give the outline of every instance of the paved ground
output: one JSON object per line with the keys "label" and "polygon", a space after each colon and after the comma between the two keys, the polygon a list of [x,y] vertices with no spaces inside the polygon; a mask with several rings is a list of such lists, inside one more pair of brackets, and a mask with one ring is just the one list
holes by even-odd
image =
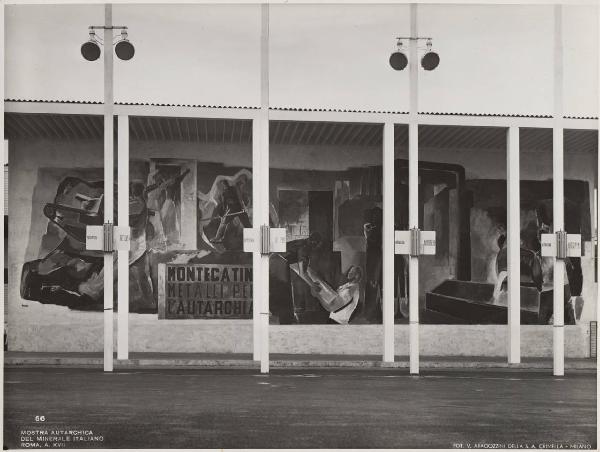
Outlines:
{"label": "paved ground", "polygon": [[[137,370],[106,374],[95,369],[5,369],[5,447],[26,447],[38,441],[39,436],[53,436],[52,430],[78,430],[70,433],[54,433],[59,438],[47,439],[47,446],[126,448],[441,448],[500,445],[506,447],[533,446],[596,447],[596,372],[574,371],[559,379],[544,372],[510,370],[498,371],[429,371],[416,378],[401,370],[278,370],[265,377],[251,370]],[[44,416],[45,422],[36,422],[35,416]],[[48,430],[47,434],[36,434],[35,430]]]}

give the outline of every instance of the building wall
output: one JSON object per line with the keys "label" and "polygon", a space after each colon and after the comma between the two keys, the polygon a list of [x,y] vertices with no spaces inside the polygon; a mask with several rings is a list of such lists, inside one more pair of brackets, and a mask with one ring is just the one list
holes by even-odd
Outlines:
{"label": "building wall", "polygon": [[[64,307],[23,300],[19,293],[20,274],[24,262],[38,257],[40,242],[46,224],[32,208],[32,193],[37,185],[39,168],[101,168],[103,164],[102,142],[80,141],[76,142],[15,140],[10,142],[9,235],[8,247],[9,263],[8,338],[9,350],[48,351],[101,351],[103,342],[102,315],[96,312],[74,311]],[[193,352],[252,352],[252,320],[159,320],[156,315],[130,314],[130,350],[135,351]],[[380,354],[382,350],[382,327],[378,325],[299,325],[287,326],[273,325],[270,331],[272,353],[317,353]],[[421,328],[421,352],[425,355],[476,355],[505,356],[506,326],[498,325],[426,325]],[[381,148],[348,148],[327,153],[328,147],[274,146],[271,151],[271,166],[279,168],[302,169],[313,159],[318,158],[320,170],[336,171],[357,164],[381,164]],[[190,143],[135,142],[131,141],[131,159],[158,157],[189,158],[235,166],[251,166],[251,145],[209,145]],[[446,150],[423,150],[423,156],[440,161],[462,164],[467,168],[467,178],[505,178],[506,157],[504,152],[478,152],[475,159],[472,151]],[[524,356],[552,356],[552,326],[522,326],[522,352]],[[574,158],[566,157],[565,177],[588,180],[591,191],[595,185],[596,156],[582,154]],[[581,357],[589,354],[589,322],[567,327],[567,356]],[[535,153],[524,153],[521,162],[523,179],[546,179],[552,164]],[[396,325],[396,345],[398,355],[408,354],[408,325]],[[592,264],[584,269],[587,281],[594,281]],[[596,317],[595,307],[584,315],[587,320]],[[595,291],[598,284],[593,284],[590,290]]]}

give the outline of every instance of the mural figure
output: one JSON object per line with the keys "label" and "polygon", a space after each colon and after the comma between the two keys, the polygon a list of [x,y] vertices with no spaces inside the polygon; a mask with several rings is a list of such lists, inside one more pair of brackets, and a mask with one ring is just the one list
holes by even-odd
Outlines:
{"label": "mural figure", "polygon": [[[521,283],[530,284],[534,286],[540,294],[545,291],[553,288],[553,270],[551,259],[544,259],[541,255],[541,234],[551,233],[552,226],[549,201],[541,201],[535,207],[535,215],[534,220],[528,222],[521,232],[520,268],[521,278]],[[583,283],[583,275],[581,265],[581,258],[575,258],[567,257],[565,261],[566,274],[568,283],[565,287],[566,297],[565,296],[564,318],[566,324],[575,324],[578,316],[577,311],[581,312],[582,304],[581,295]],[[507,261],[506,237],[502,235],[497,262],[499,276],[497,285],[499,289],[495,291],[495,298],[506,297]],[[539,323],[553,323],[553,316],[551,308],[548,304],[540,313]]]}
{"label": "mural figure", "polygon": [[220,223],[215,236],[211,241],[213,243],[222,243],[228,228],[234,219],[238,218],[244,228],[252,228],[246,207],[249,203],[249,197],[245,190],[247,179],[246,175],[241,175],[233,186],[226,180],[221,181],[221,187],[222,191],[220,197],[219,204],[217,208],[217,213],[221,218]]}
{"label": "mural figure", "polygon": [[[338,288],[332,301],[327,305],[326,309],[330,312],[328,323],[348,324],[353,313],[358,305],[360,297],[360,282],[362,278],[362,269],[357,266],[351,266],[346,273],[344,278],[345,280]],[[316,282],[316,292],[323,292],[328,289],[323,287],[323,283]]]}
{"label": "mural figure", "polygon": [[299,296],[293,298],[292,270],[312,288],[317,283],[313,278],[319,278],[313,273],[309,272],[309,265],[316,265],[319,250],[322,246],[322,238],[320,233],[315,231],[305,239],[299,239],[287,242],[286,247],[286,252],[272,256],[270,268],[270,288],[271,298],[270,302],[271,310],[278,318],[280,324],[288,324],[300,321],[306,309],[306,304],[304,298]]}

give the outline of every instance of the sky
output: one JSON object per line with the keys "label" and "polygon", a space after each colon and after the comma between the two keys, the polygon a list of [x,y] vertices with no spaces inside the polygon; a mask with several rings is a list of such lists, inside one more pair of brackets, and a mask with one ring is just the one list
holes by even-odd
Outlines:
{"label": "sky", "polygon": [[[441,63],[435,71],[419,71],[419,111],[518,114],[552,114],[553,72],[553,6],[538,5],[418,5],[419,36],[432,36],[434,50],[440,54]],[[395,37],[409,35],[409,5],[280,5],[270,6],[270,105],[280,107],[330,108],[395,111],[408,111],[408,71],[393,71],[388,64],[389,54],[395,50]],[[131,61],[115,60],[115,97],[116,101],[231,106],[259,106],[260,100],[260,7],[256,5],[114,5],[114,24],[127,26],[137,53]],[[103,24],[103,5],[7,5],[5,19],[5,85],[7,98],[32,99],[102,100],[102,59],[89,63],[80,56],[80,47],[87,38],[87,26]],[[565,64],[565,111],[567,115],[595,116],[598,112],[598,9],[594,6],[564,6]]]}

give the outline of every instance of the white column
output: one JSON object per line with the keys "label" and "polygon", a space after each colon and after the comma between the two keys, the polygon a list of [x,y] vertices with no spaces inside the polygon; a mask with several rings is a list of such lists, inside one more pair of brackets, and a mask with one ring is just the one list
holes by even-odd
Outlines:
{"label": "white column", "polygon": [[[554,117],[553,140],[553,218],[554,232],[564,230],[564,165],[563,142],[563,58],[562,25],[562,5],[554,5],[554,12]],[[564,282],[565,264],[563,259],[555,259],[554,268],[554,290],[553,317],[554,321],[553,328],[554,361],[553,372],[555,376],[564,376]]]}
{"label": "white column", "polygon": [[520,243],[520,168],[519,164],[520,154],[519,127],[510,126],[507,131],[508,135],[507,164],[507,258],[508,284],[508,362],[512,364],[520,363]]}
{"label": "white column", "polygon": [[384,337],[383,362],[394,362],[394,276],[395,272],[394,261],[394,192],[394,122],[385,122],[383,129],[383,244],[383,323]]}
{"label": "white column", "polygon": [[[118,163],[117,167],[118,173],[118,226],[129,227],[129,117],[125,115],[118,115]],[[129,251],[118,251],[118,295],[117,334],[117,358],[121,360],[128,360],[129,342],[129,326],[128,322],[129,318]]]}
{"label": "white column", "polygon": [[[112,45],[113,31],[107,27],[112,27],[112,4],[105,4],[105,21],[104,40],[104,223],[113,223],[114,195],[114,163],[113,105],[113,50]],[[104,253],[104,370],[109,372],[113,370],[113,290],[113,253]]]}
{"label": "white column", "polygon": [[[258,119],[253,120],[253,227],[258,228],[262,225],[269,225],[269,83],[269,4],[261,4],[261,107]],[[253,262],[254,268],[254,301],[253,305],[254,333],[254,360],[260,359],[262,373],[269,373],[269,256],[254,252]]]}
{"label": "white column", "polygon": [[[260,184],[262,172],[261,167],[260,148],[260,119],[256,118],[252,122],[252,166],[253,179],[252,190],[253,206],[252,227],[257,230],[260,226],[260,209],[261,191]],[[261,255],[256,249],[253,253],[253,360],[257,361],[261,359],[260,348],[261,341],[260,324],[260,315],[261,309],[260,300],[263,295],[260,281]]]}
{"label": "white column", "polygon": [[[418,188],[418,100],[418,73],[419,63],[416,39],[410,39],[409,44],[409,81],[410,103],[409,126],[409,228],[418,228]],[[410,344],[410,373],[415,375],[419,373],[419,268],[418,257],[409,256],[409,322]],[[410,4],[410,38],[417,38],[417,4]]]}
{"label": "white column", "polygon": [[[4,45],[0,45],[0,93],[4,100]],[[4,334],[4,305],[7,301],[7,294],[4,293],[4,272],[2,271],[1,279],[2,287],[2,295],[0,299],[2,302],[2,308],[0,313],[1,329]],[[4,216],[4,170],[2,167],[0,179],[0,189],[3,193],[0,196],[0,211]],[[0,36],[4,36],[4,0],[0,1]],[[4,101],[0,109],[0,135],[4,141]],[[4,256],[4,221],[3,217],[0,227],[0,236],[2,239],[2,243],[0,246],[0,255]],[[0,387],[4,387],[4,372],[0,372]],[[0,425],[4,425],[4,410],[0,410]],[[4,347],[2,347],[2,352],[0,352],[0,361],[4,364]],[[2,157],[2,163],[5,163],[5,157]],[[3,142],[3,152],[5,152]]]}

